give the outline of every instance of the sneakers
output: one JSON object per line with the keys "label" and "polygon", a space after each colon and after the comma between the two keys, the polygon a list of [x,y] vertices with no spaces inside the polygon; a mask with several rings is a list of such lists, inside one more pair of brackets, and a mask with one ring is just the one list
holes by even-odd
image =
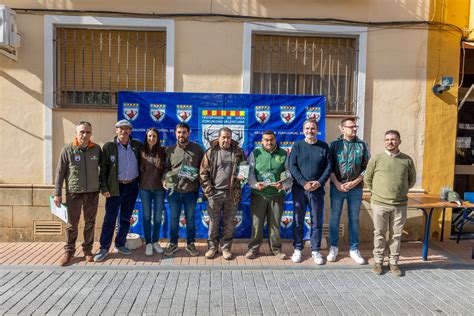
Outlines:
{"label": "sneakers", "polygon": [[205,254],[205,257],[208,259],[213,259],[217,252],[217,249],[214,248],[210,248]]}
{"label": "sneakers", "polygon": [[177,252],[178,250],[178,246],[176,244],[170,243],[169,243],[166,250],[164,254],[166,255],[164,256],[170,256]]}
{"label": "sneakers", "polygon": [[329,253],[327,257],[327,261],[332,262],[336,261],[338,253],[338,247],[332,246],[331,245]]}
{"label": "sneakers", "polygon": [[296,263],[300,263],[302,260],[301,250],[295,249],[293,254],[291,258],[292,262]]}
{"label": "sneakers", "polygon": [[191,256],[198,256],[199,254],[199,252],[196,247],[194,243],[191,243],[187,245],[186,250]]}
{"label": "sneakers", "polygon": [[98,253],[94,256],[94,262],[100,262],[104,260],[107,256],[109,252],[105,249],[100,249]]}
{"label": "sneakers", "polygon": [[273,254],[280,260],[285,260],[287,259],[287,255],[285,253],[281,252],[277,252]]}
{"label": "sneakers", "polygon": [[72,259],[73,261],[74,256],[70,254],[64,254],[59,261],[59,265],[64,267],[65,266],[70,266],[68,265],[72,264]]}
{"label": "sneakers", "polygon": [[373,273],[377,275],[382,275],[383,273],[383,264],[381,263],[376,263],[378,262],[374,263],[372,270]]}
{"label": "sneakers", "polygon": [[160,242],[155,242],[154,244],[153,242],[153,247],[156,253],[161,254],[164,252],[164,251],[160,244],[158,243]]}
{"label": "sneakers", "polygon": [[223,258],[226,260],[231,260],[233,257],[233,255],[231,251],[227,250],[223,250]]}
{"label": "sneakers", "polygon": [[324,260],[320,252],[318,251],[312,251],[312,257],[314,261],[317,265],[321,265],[324,264]]}
{"label": "sneakers", "polygon": [[120,246],[122,247],[117,247],[115,248],[117,251],[118,252],[125,255],[131,255],[132,253],[132,251],[126,247],[124,246]]}
{"label": "sneakers", "polygon": [[[358,249],[356,250],[351,250],[350,252],[350,256],[356,263],[361,265],[365,264],[365,260],[362,256],[359,250]],[[329,259],[329,256],[328,257]]]}
{"label": "sneakers", "polygon": [[391,272],[393,276],[398,277],[404,276],[403,275],[403,273],[397,264],[391,264],[389,265],[390,269],[390,273]]}
{"label": "sneakers", "polygon": [[249,249],[245,255],[245,258],[248,259],[255,259],[258,253],[258,251],[254,249]]}
{"label": "sneakers", "polygon": [[153,254],[153,245],[151,243],[147,243],[149,244],[146,244],[145,255],[148,256],[152,256]]}

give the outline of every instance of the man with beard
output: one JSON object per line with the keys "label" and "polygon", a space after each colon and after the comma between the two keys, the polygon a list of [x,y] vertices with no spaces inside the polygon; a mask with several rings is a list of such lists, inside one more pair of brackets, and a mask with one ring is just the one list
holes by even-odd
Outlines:
{"label": "man with beard", "polygon": [[[170,241],[165,252],[165,256],[172,256],[178,249],[178,244],[179,222],[181,210],[184,209],[186,224],[187,245],[186,250],[191,256],[198,256],[199,253],[195,245],[195,213],[198,196],[199,182],[199,170],[204,152],[199,144],[189,141],[190,131],[190,127],[185,123],[181,123],[176,126],[175,132],[177,141],[176,145],[169,147],[166,151],[166,159],[164,177],[169,173],[177,175],[178,181],[174,187],[169,191],[168,198],[170,209]],[[167,181],[163,180],[163,186],[168,190]]]}
{"label": "man with beard", "polygon": [[289,161],[289,169],[294,179],[292,192],[294,211],[294,252],[291,259],[295,264],[302,261],[301,253],[304,246],[304,220],[307,207],[309,207],[311,216],[311,227],[310,236],[313,261],[319,265],[324,264],[324,260],[320,252],[321,245],[324,205],[324,186],[330,175],[331,171],[329,148],[328,144],[322,141],[317,139],[318,127],[317,121],[309,119],[304,122],[303,127],[303,131],[305,139],[297,142],[292,148]]}
{"label": "man with beard", "polygon": [[270,251],[279,259],[283,260],[287,258],[286,254],[282,252],[282,244],[280,233],[281,220],[284,207],[285,189],[292,187],[292,178],[287,176],[287,152],[277,146],[275,134],[273,131],[269,130],[262,133],[262,146],[254,149],[249,158],[250,171],[249,174],[249,184],[252,190],[250,207],[250,211],[252,216],[252,233],[250,241],[248,245],[249,249],[245,256],[248,259],[253,259],[257,256],[263,237],[264,224],[266,219],[268,230],[268,239],[270,247]]}
{"label": "man with beard", "polygon": [[[241,184],[242,178],[238,177],[239,171],[239,166],[246,161],[245,155],[238,142],[232,139],[232,130],[227,127],[223,127],[219,130],[218,139],[212,141],[210,146],[204,155],[201,165],[200,178],[204,194],[208,199],[208,213],[210,218],[208,238],[208,250],[205,255],[206,258],[211,259],[216,255],[220,243],[222,250],[224,259],[231,260],[233,256],[231,250],[234,233],[235,225],[234,221],[241,198],[242,193]],[[221,221],[222,218],[222,233],[220,233]]]}
{"label": "man with beard", "polygon": [[76,132],[73,141],[65,146],[62,151],[60,157],[57,167],[54,202],[58,208],[62,200],[62,190],[63,182],[66,181],[66,198],[68,219],[68,223],[66,229],[66,237],[65,254],[60,260],[60,266],[66,266],[72,263],[76,248],[76,242],[78,234],[78,225],[80,218],[82,208],[84,216],[84,241],[82,245],[84,255],[87,262],[93,262],[92,248],[94,240],[95,221],[98,207],[99,191],[99,168],[102,152],[100,146],[91,141],[92,130],[91,123],[82,121],[76,127]]}
{"label": "man with beard", "polygon": [[388,228],[389,230],[389,247],[390,251],[389,262],[389,267],[391,272],[394,276],[401,277],[403,273],[398,265],[403,227],[406,221],[407,215],[407,203],[408,199],[407,195],[410,188],[414,186],[416,182],[416,172],[413,161],[410,157],[399,150],[399,146],[401,143],[400,133],[395,130],[388,130],[385,134],[385,152],[377,154],[369,161],[364,178],[364,180],[371,192],[371,208],[373,213],[374,233],[374,248],[373,253],[375,262],[373,268],[373,272],[377,275],[383,274],[383,265],[386,242],[385,236]]}
{"label": "man with beard", "polygon": [[106,197],[105,214],[100,240],[100,249],[94,258],[94,261],[98,262],[102,261],[107,257],[112,241],[118,218],[118,227],[115,239],[115,247],[118,252],[127,255],[131,255],[131,250],[126,247],[126,239],[130,226],[130,220],[139,190],[138,182],[139,170],[138,164],[139,158],[139,150],[142,145],[140,141],[131,138],[132,128],[131,123],[126,120],[120,120],[115,125],[115,130],[116,136],[113,141],[107,142],[103,147],[103,156],[100,173],[102,195]]}

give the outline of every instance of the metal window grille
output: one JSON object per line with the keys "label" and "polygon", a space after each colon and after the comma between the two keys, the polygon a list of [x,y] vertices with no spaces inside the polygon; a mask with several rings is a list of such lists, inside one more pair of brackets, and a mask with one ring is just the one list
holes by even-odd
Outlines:
{"label": "metal window grille", "polygon": [[95,29],[57,28],[55,34],[56,60],[56,77],[55,94],[57,106],[117,106],[117,91],[165,91],[166,57],[166,37],[164,31],[107,30]]}
{"label": "metal window grille", "polygon": [[357,97],[356,93],[357,77],[357,61],[358,55],[357,40],[353,38],[294,36],[285,36],[254,34],[252,38],[252,93],[275,94],[293,94],[322,95],[326,96],[326,110],[328,114],[354,114]]}

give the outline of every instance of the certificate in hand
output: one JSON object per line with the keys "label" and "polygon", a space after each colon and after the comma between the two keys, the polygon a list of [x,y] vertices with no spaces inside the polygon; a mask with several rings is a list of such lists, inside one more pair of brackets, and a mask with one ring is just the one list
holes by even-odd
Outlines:
{"label": "certificate in hand", "polygon": [[66,223],[68,223],[68,217],[67,208],[64,204],[60,204],[60,205],[58,208],[54,202],[54,198],[53,196],[49,196],[50,206],[52,214],[56,216]]}
{"label": "certificate in hand", "polygon": [[246,164],[242,164],[238,166],[238,176],[239,178],[248,179],[249,175],[250,167],[250,165]]}

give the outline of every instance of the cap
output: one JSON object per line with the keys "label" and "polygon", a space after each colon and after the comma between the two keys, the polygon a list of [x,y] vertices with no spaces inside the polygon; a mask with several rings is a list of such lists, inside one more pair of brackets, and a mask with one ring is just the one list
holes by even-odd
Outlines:
{"label": "cap", "polygon": [[170,189],[171,189],[177,186],[179,181],[179,177],[178,176],[175,172],[171,171],[168,171],[165,176],[165,180],[166,186]]}
{"label": "cap", "polygon": [[119,120],[115,125],[116,128],[121,127],[127,127],[132,128],[132,124],[128,121],[124,119],[123,120]]}

